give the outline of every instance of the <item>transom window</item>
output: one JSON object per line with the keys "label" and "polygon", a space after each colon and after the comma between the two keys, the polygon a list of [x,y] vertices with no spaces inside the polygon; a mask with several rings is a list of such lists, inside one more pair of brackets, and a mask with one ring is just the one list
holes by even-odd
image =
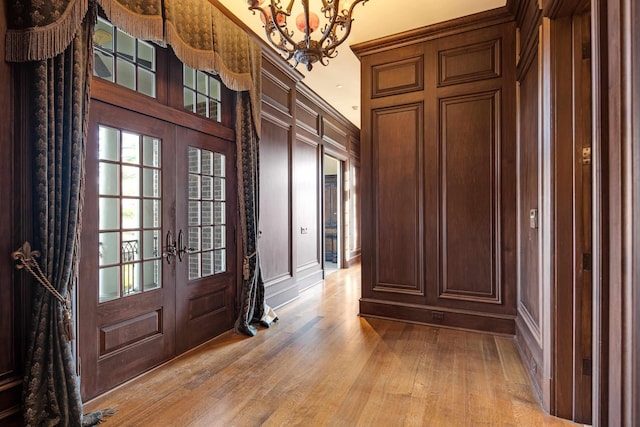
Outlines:
{"label": "transom window", "polygon": [[226,186],[225,155],[194,147],[189,147],[188,151],[189,173],[188,193],[189,243],[191,250],[189,257],[189,279],[192,280],[225,272],[226,268]]}
{"label": "transom window", "polygon": [[184,107],[187,110],[217,121],[221,122],[221,85],[220,81],[210,74],[192,68],[183,64],[183,85]]}
{"label": "transom window", "polygon": [[161,219],[161,141],[156,138],[100,125],[99,130],[99,303],[154,289],[161,287]]}
{"label": "transom window", "polygon": [[98,17],[94,34],[94,75],[101,78],[154,98],[156,98],[156,53],[154,45],[148,42],[137,39],[115,27],[105,19]]}

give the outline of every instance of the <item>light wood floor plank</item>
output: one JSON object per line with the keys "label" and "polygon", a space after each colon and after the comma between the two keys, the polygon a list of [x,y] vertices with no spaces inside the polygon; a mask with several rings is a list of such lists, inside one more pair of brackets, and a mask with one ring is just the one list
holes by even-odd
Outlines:
{"label": "light wood floor plank", "polygon": [[505,337],[376,319],[367,319],[357,316],[360,291],[360,268],[354,268],[333,273],[325,282],[302,293],[299,299],[278,310],[280,321],[269,329],[262,329],[255,338],[247,338],[227,333],[172,361],[88,403],[85,411],[116,406],[119,412],[105,421],[105,426],[415,426],[569,426],[576,424],[549,416],[540,409],[512,340]]}

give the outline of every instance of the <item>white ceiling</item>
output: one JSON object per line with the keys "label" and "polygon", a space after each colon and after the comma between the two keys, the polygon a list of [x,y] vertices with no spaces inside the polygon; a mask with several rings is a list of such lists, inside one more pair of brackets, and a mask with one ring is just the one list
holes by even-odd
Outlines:
{"label": "white ceiling", "polygon": [[[460,17],[506,5],[506,0],[369,0],[365,3],[356,5],[353,12],[354,21],[351,34],[345,43],[338,48],[338,57],[329,60],[329,65],[325,67],[317,63],[309,73],[301,63],[297,68],[305,77],[303,82],[358,127],[360,127],[360,63],[349,47],[354,44]],[[248,0],[220,0],[218,1],[262,38],[266,40],[260,17],[248,9]],[[310,0],[310,9],[319,11],[320,0]]]}

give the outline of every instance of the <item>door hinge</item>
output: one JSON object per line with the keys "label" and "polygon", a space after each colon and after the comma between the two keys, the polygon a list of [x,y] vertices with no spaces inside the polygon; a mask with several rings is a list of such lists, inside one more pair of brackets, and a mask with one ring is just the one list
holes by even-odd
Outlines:
{"label": "door hinge", "polygon": [[583,257],[582,266],[583,270],[590,271],[592,270],[592,258],[591,253],[583,253]]}
{"label": "door hinge", "polygon": [[582,368],[582,374],[586,376],[592,376],[592,360],[590,359],[583,359]]}

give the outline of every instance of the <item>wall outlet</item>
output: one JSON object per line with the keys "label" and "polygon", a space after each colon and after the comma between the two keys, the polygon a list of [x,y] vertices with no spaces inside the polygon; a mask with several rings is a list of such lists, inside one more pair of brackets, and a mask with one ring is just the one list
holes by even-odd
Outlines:
{"label": "wall outlet", "polygon": [[432,311],[432,319],[435,320],[443,320],[444,318],[444,313],[439,311]]}

